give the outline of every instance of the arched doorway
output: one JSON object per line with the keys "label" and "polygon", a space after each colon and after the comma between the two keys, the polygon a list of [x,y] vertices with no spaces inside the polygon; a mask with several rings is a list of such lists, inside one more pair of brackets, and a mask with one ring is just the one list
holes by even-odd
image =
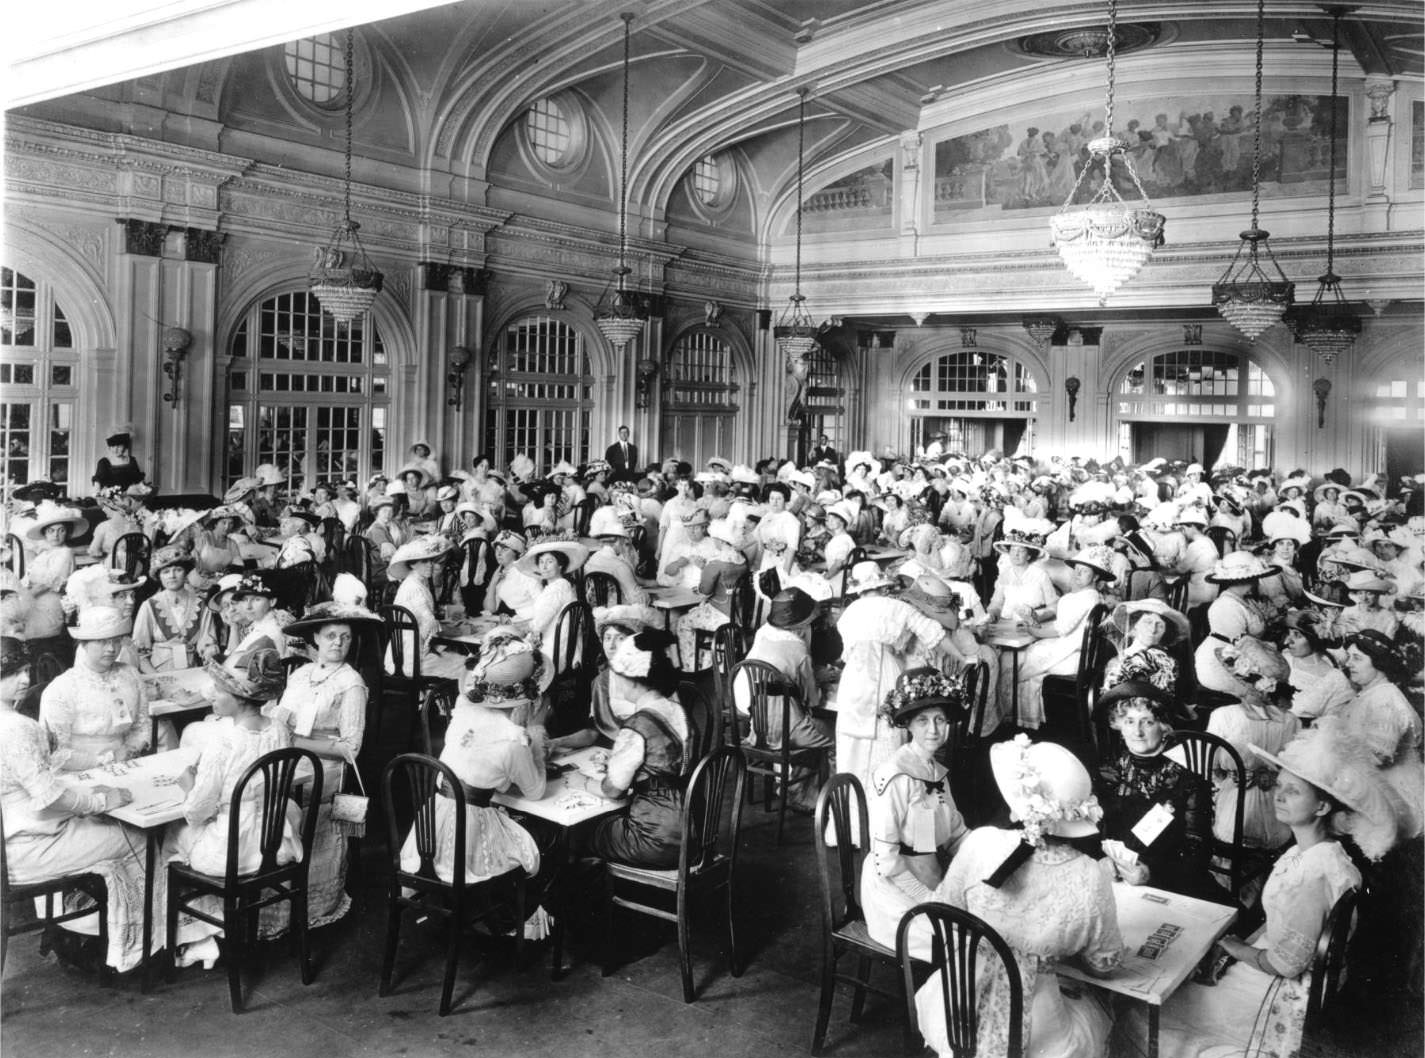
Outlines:
{"label": "arched doorway", "polygon": [[1007,455],[1032,452],[1038,405],[1038,381],[1026,366],[1010,356],[983,351],[964,351],[941,355],[920,366],[910,379],[911,448],[917,449],[927,445],[936,434],[944,434],[944,452],[978,456],[994,448]]}
{"label": "arched doorway", "polygon": [[231,342],[221,487],[225,488],[263,463],[273,463],[290,476],[294,488],[311,489],[317,482],[350,478],[362,485],[372,472],[384,469],[388,450],[389,364],[381,336],[370,312],[347,324],[337,324],[305,290],[274,294],[251,307],[237,327]]}
{"label": "arched doorway", "polygon": [[1196,347],[1165,352],[1129,366],[1115,390],[1115,402],[1119,422],[1118,453],[1126,460],[1139,463],[1158,457],[1202,463],[1206,467],[1224,466],[1263,467],[1274,465],[1275,386],[1264,368],[1249,357],[1233,352]]}
{"label": "arched doorway", "polygon": [[1388,481],[1393,485],[1403,479],[1425,472],[1425,448],[1421,441],[1421,425],[1425,420],[1425,380],[1422,376],[1422,363],[1418,360],[1402,364],[1378,377],[1369,406],[1369,423],[1374,431],[1374,452],[1368,451],[1367,466],[1382,467]]}
{"label": "arched doorway", "polygon": [[76,480],[71,457],[78,389],[79,358],[70,327],[50,284],[6,267],[0,269],[0,406],[0,472],[6,485],[22,484],[41,477],[65,486]]}
{"label": "arched doorway", "polygon": [[733,426],[739,407],[735,400],[739,391],[733,354],[730,344],[714,331],[700,328],[683,333],[670,347],[665,357],[662,374],[663,380],[660,452],[665,457],[672,456],[698,466],[714,455],[729,456],[732,451]]}
{"label": "arched doorway", "polygon": [[544,315],[526,315],[512,321],[500,332],[493,354],[486,392],[484,448],[497,466],[506,467],[517,454],[527,454],[543,474],[562,460],[576,465],[588,461],[594,378],[584,335],[575,326]]}

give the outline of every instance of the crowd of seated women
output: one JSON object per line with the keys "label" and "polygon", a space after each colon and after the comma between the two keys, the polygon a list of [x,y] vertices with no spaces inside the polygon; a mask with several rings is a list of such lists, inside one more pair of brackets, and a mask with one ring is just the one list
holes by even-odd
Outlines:
{"label": "crowd of seated women", "polygon": [[[1425,508],[1420,485],[1225,467],[945,455],[936,442],[913,458],[857,452],[799,467],[793,460],[666,462],[617,477],[603,461],[541,468],[522,455],[500,470],[484,455],[446,475],[425,443],[390,477],[313,483],[309,495],[276,466],[260,467],[202,510],[167,510],[142,481],[108,483],[98,497],[102,521],[35,486],[12,495],[7,538],[25,572],[0,574],[5,660],[4,806],[12,872],[30,877],[101,864],[109,885],[110,962],[122,970],[135,964],[136,838],[102,815],[121,795],[74,778],[147,751],[181,744],[197,752],[183,815],[166,853],[198,862],[228,828],[226,797],[242,768],[272,747],[304,745],[326,760],[328,795],[345,789],[366,737],[369,689],[351,648],[368,632],[380,640],[382,603],[404,607],[415,624],[373,662],[389,673],[449,682],[457,691],[441,756],[466,785],[469,873],[477,880],[523,866],[542,905],[522,926],[529,937],[547,933],[553,837],[490,806],[491,789],[541,797],[548,756],[597,743],[607,750],[599,795],[629,804],[599,826],[580,853],[653,868],[677,864],[682,787],[704,745],[677,685],[715,663],[710,634],[734,623],[734,656],[770,664],[797,693],[786,737],[858,778],[872,809],[861,896],[872,938],[893,948],[901,915],[928,899],[966,907],[998,928],[1018,954],[1039,1054],[1099,1055],[1131,1035],[1123,1013],[1090,990],[1060,991],[1053,961],[1077,956],[1096,973],[1112,973],[1120,944],[1109,885],[1150,885],[1237,907],[1240,936],[1225,939],[1215,971],[1236,960],[1218,985],[1189,984],[1163,1013],[1166,1053],[1196,1053],[1219,1024],[1242,1053],[1292,1055],[1298,1046],[1308,956],[1339,893],[1372,882],[1362,936],[1391,950],[1388,921],[1418,942],[1422,813],[1421,636],[1425,620]],[[573,661],[590,675],[571,713],[553,685],[558,620],[596,573],[617,587]],[[147,717],[148,677],[204,666],[215,718],[175,731]],[[347,832],[324,805],[313,855],[312,924],[346,915]],[[1200,776],[1173,752],[1174,731],[1207,731],[1238,751],[1241,773],[1223,754]],[[444,640],[442,622],[463,612],[493,623],[471,660]],[[781,795],[803,812],[815,804],[819,771],[801,767],[783,777]],[[181,961],[210,963],[218,951],[210,931],[180,923]],[[157,545],[141,575],[130,575],[114,545],[137,532]],[[720,706],[747,735],[748,687],[733,679]],[[956,773],[967,739],[999,794]],[[63,670],[35,698],[27,678],[43,653]],[[1067,731],[1051,681],[1068,677],[1077,711]],[[1260,1005],[1257,1019],[1209,1012],[1215,1003]],[[934,1047],[948,1048],[926,1002],[921,1027]],[[347,573],[350,539],[359,539],[368,561]],[[1003,1019],[985,1018],[980,1032],[996,1039]],[[332,522],[349,542],[333,552]]]}

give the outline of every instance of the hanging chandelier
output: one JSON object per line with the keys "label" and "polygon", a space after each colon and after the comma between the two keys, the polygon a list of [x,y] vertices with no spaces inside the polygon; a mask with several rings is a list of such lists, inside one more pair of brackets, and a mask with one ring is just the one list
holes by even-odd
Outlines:
{"label": "hanging chandelier", "polygon": [[[1127,153],[1127,143],[1113,135],[1114,87],[1117,34],[1117,0],[1109,0],[1106,47],[1107,71],[1105,135],[1086,144],[1091,155],[1059,213],[1051,219],[1052,240],[1070,273],[1093,287],[1101,306],[1124,283],[1138,273],[1156,248],[1163,244],[1164,216],[1154,211]],[[1116,160],[1128,173],[1142,203],[1126,203],[1113,184],[1113,165]],[[1103,176],[1102,185],[1087,203],[1075,208],[1074,200],[1089,173],[1097,168],[1099,162]]]}
{"label": "hanging chandelier", "polygon": [[618,354],[622,354],[630,342],[643,331],[644,319],[633,296],[627,291],[627,277],[631,271],[626,265],[627,247],[626,214],[628,158],[628,119],[630,44],[632,13],[624,12],[620,17],[624,20],[621,155],[621,169],[619,191],[619,264],[616,273],[616,289],[596,317],[596,325]]}
{"label": "hanging chandelier", "polygon": [[1318,287],[1311,304],[1302,311],[1296,320],[1296,334],[1299,341],[1315,352],[1329,365],[1339,356],[1349,352],[1361,330],[1361,321],[1350,309],[1341,290],[1341,278],[1334,273],[1334,236],[1335,176],[1337,153],[1337,102],[1339,59],[1339,23],[1344,10],[1335,7],[1332,11],[1333,18],[1330,143],[1328,181],[1328,219],[1326,272],[1318,278]]}
{"label": "hanging chandelier", "polygon": [[324,247],[318,250],[314,267],[309,277],[309,291],[318,301],[323,311],[340,323],[347,324],[369,311],[382,287],[384,277],[368,258],[358,236],[360,225],[351,219],[351,174],[353,89],[353,29],[347,28],[345,43],[345,132],[343,206],[343,218]]}
{"label": "hanging chandelier", "polygon": [[799,92],[796,209],[794,291],[789,300],[789,305],[777,322],[777,347],[789,366],[795,370],[806,365],[806,359],[817,346],[816,327],[805,307],[805,299],[800,286],[802,238],[802,203],[803,199],[805,110],[807,90],[803,87]]}
{"label": "hanging chandelier", "polygon": [[[1288,280],[1274,257],[1268,244],[1269,233],[1259,228],[1261,123],[1264,37],[1264,0],[1258,0],[1256,49],[1251,227],[1239,235],[1242,241],[1232,262],[1212,290],[1212,299],[1220,314],[1251,341],[1280,321],[1293,300],[1294,284]],[[1262,267],[1261,255],[1264,250],[1271,273]]]}

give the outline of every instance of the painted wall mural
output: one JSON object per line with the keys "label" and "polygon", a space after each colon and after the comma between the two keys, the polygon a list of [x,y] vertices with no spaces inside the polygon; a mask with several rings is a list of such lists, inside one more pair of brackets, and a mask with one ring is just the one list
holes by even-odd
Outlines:
{"label": "painted wall mural", "polygon": [[1425,101],[1416,101],[1412,105],[1412,141],[1410,186],[1413,190],[1425,187]]}
{"label": "painted wall mural", "polygon": [[888,227],[891,223],[894,201],[894,159],[889,157],[844,176],[806,196],[803,207],[803,231],[809,233]]}
{"label": "painted wall mural", "polygon": [[[974,212],[1059,207],[1066,201],[1089,158],[1087,143],[1104,133],[1101,115],[1066,111],[1029,122],[1002,125],[940,141],[935,146],[934,212],[937,220],[959,220]],[[1153,200],[1250,192],[1252,172],[1252,97],[1235,95],[1208,95],[1185,100],[1178,97],[1121,102],[1115,114],[1115,130],[1130,144],[1129,154],[1145,190]],[[1265,199],[1325,194],[1327,187],[1332,106],[1328,96],[1282,95],[1263,97],[1261,194]],[[1337,179],[1345,177],[1349,99],[1337,96],[1335,109],[1338,134]],[[1102,186],[1102,164],[1096,161],[1074,198],[1087,201]],[[1114,186],[1125,196],[1135,192],[1125,169],[1114,166]]]}

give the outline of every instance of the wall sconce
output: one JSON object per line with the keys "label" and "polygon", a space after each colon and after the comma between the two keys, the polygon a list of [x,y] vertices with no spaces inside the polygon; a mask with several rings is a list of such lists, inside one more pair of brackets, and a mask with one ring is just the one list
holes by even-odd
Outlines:
{"label": "wall sconce", "polygon": [[1332,382],[1326,378],[1317,378],[1311,385],[1316,398],[1318,413],[1318,428],[1324,428],[1324,417],[1327,400],[1332,387]]}
{"label": "wall sconce", "polygon": [[1081,385],[1079,377],[1071,376],[1065,379],[1065,390],[1068,397],[1069,417],[1069,421],[1074,422],[1076,417],[1076,404]]}
{"label": "wall sconce", "polygon": [[636,407],[640,409],[648,409],[651,399],[652,381],[659,371],[659,362],[653,359],[642,359],[638,361],[637,369]]}
{"label": "wall sconce", "polygon": [[181,365],[192,344],[192,336],[190,332],[181,328],[173,327],[165,329],[163,336],[164,363],[161,370],[169,378],[169,391],[163,394],[163,400],[176,410],[181,382]]}
{"label": "wall sconce", "polygon": [[448,387],[451,393],[447,401],[447,405],[459,410],[461,406],[465,372],[473,357],[472,351],[467,346],[457,345],[448,350],[450,367],[446,377]]}

